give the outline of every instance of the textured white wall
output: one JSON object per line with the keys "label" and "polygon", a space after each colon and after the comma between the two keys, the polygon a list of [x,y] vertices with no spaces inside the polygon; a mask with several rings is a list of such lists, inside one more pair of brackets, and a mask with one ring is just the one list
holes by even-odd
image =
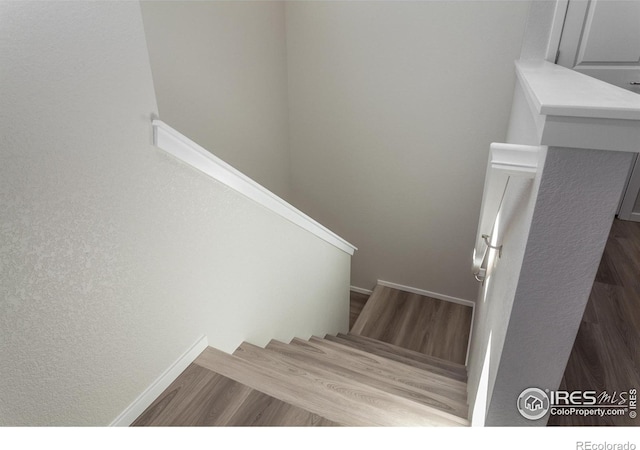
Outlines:
{"label": "textured white wall", "polygon": [[270,338],[283,339],[346,330],[348,317],[349,256],[180,163],[151,145],[150,117],[157,111],[140,9],[138,2],[0,2],[0,99],[0,245],[0,425],[107,425],[130,404],[143,390],[203,334],[208,335],[210,344],[229,352],[244,339],[262,345]]}
{"label": "textured white wall", "polygon": [[290,165],[288,149],[288,124],[284,3],[272,1],[190,1],[172,1],[152,2],[142,2],[143,17],[160,116],[162,120],[283,198],[288,199],[290,192]]}
{"label": "textured white wall", "polygon": [[476,298],[477,285],[470,273],[470,256],[474,243],[489,145],[491,141],[504,141],[514,83],[513,61],[519,54],[529,2],[287,2],[286,11],[292,178],[295,204],[359,247],[353,261],[352,284],[371,289],[378,278],[471,300]]}

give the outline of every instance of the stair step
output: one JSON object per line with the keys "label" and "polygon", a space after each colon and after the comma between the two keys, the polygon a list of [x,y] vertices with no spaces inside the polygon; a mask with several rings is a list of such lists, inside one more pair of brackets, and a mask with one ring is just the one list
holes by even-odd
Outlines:
{"label": "stair step", "polygon": [[386,342],[378,340],[365,336],[349,333],[348,334],[338,333],[337,336],[346,339],[368,344],[379,350],[385,351],[414,360],[414,361],[426,364],[440,368],[458,376],[460,380],[466,381],[467,377],[467,370],[465,365],[408,349]]}
{"label": "stair step", "polygon": [[338,426],[340,425],[318,415],[275,398],[252,388],[251,391],[245,400],[230,418],[226,421],[225,426],[270,426],[268,427],[279,426],[293,427],[302,426]]}
{"label": "stair step", "polygon": [[468,425],[468,421],[459,418],[425,406],[340,377],[336,380],[301,369],[284,357],[273,352],[257,348],[251,361],[234,356],[209,347],[196,359],[194,363],[276,398],[340,424],[351,426],[461,426]]}
{"label": "stair step", "polygon": [[133,422],[132,426],[336,426],[336,423],[267,395],[196,364],[192,364]]}
{"label": "stair step", "polygon": [[230,417],[239,407],[251,392],[251,388],[235,382],[201,366],[192,364],[133,422],[132,426],[173,426],[224,425]]}
{"label": "stair step", "polygon": [[[457,401],[444,395],[440,395],[405,383],[401,376],[397,376],[394,372],[386,367],[381,368],[379,363],[371,358],[368,362],[361,358],[354,358],[344,352],[329,348],[324,348],[320,346],[304,345],[305,341],[300,340],[297,345],[287,344],[273,340],[265,348],[284,355],[299,362],[304,369],[310,366],[320,367],[333,373],[358,381],[385,391],[466,419],[468,414],[468,406],[461,400]],[[388,365],[398,364],[388,360]]]}
{"label": "stair step", "polygon": [[462,383],[466,383],[466,374],[463,375],[456,371],[452,371],[412,359],[381,348],[380,344],[372,344],[368,342],[364,342],[356,338],[352,335],[337,335],[339,336],[326,335],[325,339],[358,349],[363,351],[393,360],[417,368],[439,374],[451,379],[456,380]]}
{"label": "stair step", "polygon": [[[411,401],[407,402],[407,398],[388,391],[388,386],[381,387],[370,383],[370,379],[357,373],[346,375],[322,364],[318,364],[310,358],[305,361],[301,361],[279,352],[259,347],[245,342],[238,349],[238,356],[249,361],[264,363],[266,361],[279,367],[296,368],[304,371],[311,375],[320,377],[332,383],[338,382],[344,385],[349,386],[355,391],[368,392],[374,396],[382,394],[391,398],[397,403],[412,405]],[[437,407],[421,404],[432,413],[442,417],[447,420],[452,420],[466,423],[466,416],[458,416],[449,411],[451,407],[444,403],[439,402]]]}
{"label": "stair step", "polygon": [[464,405],[467,405],[467,387],[465,383],[436,373],[399,362],[333,341],[312,336],[308,342],[296,339],[292,340],[293,345],[313,346],[328,350],[333,350],[334,354],[339,354],[348,361],[360,361],[364,364],[370,364],[380,372],[391,378],[421,390],[450,398],[455,401]]}

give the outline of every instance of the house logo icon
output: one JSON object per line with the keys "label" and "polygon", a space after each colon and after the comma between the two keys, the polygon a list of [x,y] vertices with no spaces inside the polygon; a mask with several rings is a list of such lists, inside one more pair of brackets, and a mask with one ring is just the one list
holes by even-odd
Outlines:
{"label": "house logo icon", "polygon": [[537,420],[545,416],[549,410],[550,401],[546,393],[540,389],[536,388],[527,388],[519,395],[517,402],[517,409],[523,417],[529,420]]}
{"label": "house logo icon", "polygon": [[543,401],[538,398],[532,395],[528,395],[530,396],[525,399],[525,406],[528,410],[533,411],[537,411],[543,408]]}

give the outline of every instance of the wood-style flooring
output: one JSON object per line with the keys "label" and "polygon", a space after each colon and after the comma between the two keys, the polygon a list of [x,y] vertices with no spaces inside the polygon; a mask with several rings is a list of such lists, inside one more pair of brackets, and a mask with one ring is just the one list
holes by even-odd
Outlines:
{"label": "wood-style flooring", "polygon": [[472,316],[472,307],[427,297],[379,285],[374,290],[351,329],[350,333],[364,336],[428,355],[462,364],[465,363]]}
{"label": "wood-style flooring", "polygon": [[[209,347],[153,403],[135,422],[134,426],[457,426],[467,426],[466,370],[464,366],[430,357],[430,361],[399,362],[376,354],[361,346],[361,337],[341,335],[340,342],[314,337],[307,341],[295,339],[289,344],[271,340],[265,349],[245,342],[231,355]],[[392,345],[373,341],[376,348],[389,352],[395,350]]]}
{"label": "wood-style flooring", "polygon": [[[305,340],[295,338],[289,344],[273,340],[264,348],[244,342],[230,355],[209,347],[138,417],[132,426],[469,426],[466,384],[467,376],[466,367],[462,364],[362,335],[349,333],[316,337]],[[387,338],[393,330],[400,330],[401,325],[412,326],[413,322],[401,319],[405,313],[415,314],[425,321],[417,323],[422,337],[423,327],[431,324],[435,317],[446,319],[457,315],[442,315],[437,313],[447,307],[428,305],[429,299],[420,306],[400,304],[393,316],[401,322],[383,317],[395,310],[388,305],[380,308],[380,320],[389,327]],[[370,304],[377,309],[376,298],[385,300],[381,295],[388,291],[376,289],[371,301],[361,294],[352,295],[352,314],[354,324],[360,311],[366,311]],[[390,299],[393,305],[394,299],[405,297],[399,294]],[[468,329],[461,334],[468,337]]]}
{"label": "wood-style flooring", "polygon": [[[640,223],[616,220],[613,224],[582,321],[564,375],[560,388],[566,390],[589,390],[613,392],[628,392],[631,388],[640,389]],[[614,417],[550,416],[549,426],[607,426],[611,425],[640,426],[640,419],[626,416]]]}
{"label": "wood-style flooring", "polygon": [[284,402],[194,363],[189,366],[141,416],[136,419],[132,426],[337,426],[337,424],[307,411]]}

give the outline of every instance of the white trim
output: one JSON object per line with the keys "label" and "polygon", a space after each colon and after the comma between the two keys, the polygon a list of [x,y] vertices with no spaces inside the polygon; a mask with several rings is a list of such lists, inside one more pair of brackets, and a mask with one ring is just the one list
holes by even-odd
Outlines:
{"label": "white trim", "polygon": [[622,119],[635,121],[640,120],[640,97],[635,93],[562,66],[553,64],[546,61],[528,60],[519,60],[515,62],[517,77],[536,113],[541,115],[567,117],[579,117],[597,119]]}
{"label": "white trim", "polygon": [[382,280],[378,280],[376,284],[383,286],[428,297],[441,300],[459,304],[466,306],[473,307],[475,306],[475,302],[468,300],[446,295],[433,292],[425,290],[402,285]]}
{"label": "white trim", "polygon": [[549,62],[554,63],[558,52],[563,30],[568,7],[569,0],[557,0],[554,11],[554,15],[552,21],[552,25],[548,43],[545,55],[545,60]]}
{"label": "white trim", "polygon": [[149,386],[121,413],[113,420],[109,426],[130,426],[155,400],[208,346],[208,341],[207,336],[203,336],[195,343],[168,368]]}
{"label": "white trim", "polygon": [[197,169],[302,228],[349,254],[353,255],[357,248],[265,188],[174,129],[159,120],[153,120],[152,124],[154,132],[154,144],[185,163]]}
{"label": "white trim", "polygon": [[374,292],[372,290],[361,288],[354,286],[350,286],[350,291],[366,295],[370,295]]}

